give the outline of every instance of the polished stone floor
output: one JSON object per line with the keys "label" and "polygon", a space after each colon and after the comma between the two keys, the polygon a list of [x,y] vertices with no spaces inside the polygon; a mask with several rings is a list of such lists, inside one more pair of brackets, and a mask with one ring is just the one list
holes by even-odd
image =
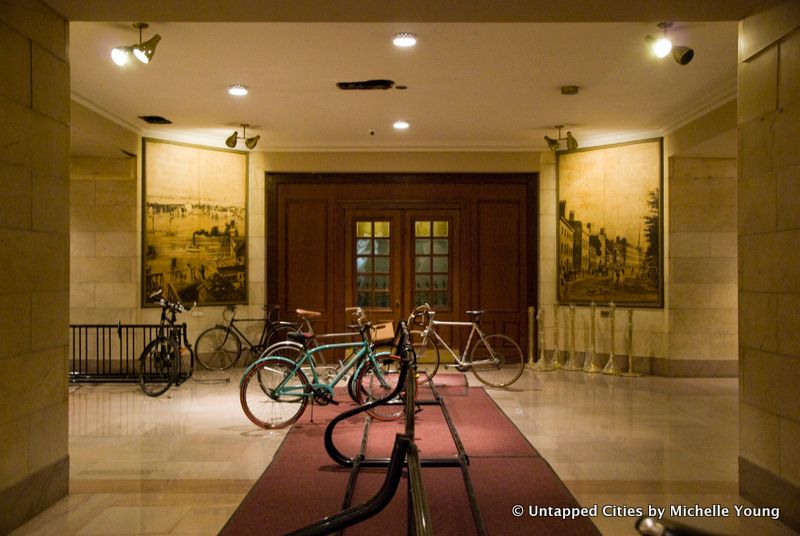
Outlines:
{"label": "polished stone floor", "polygon": [[[510,390],[488,389],[492,397],[553,467],[583,506],[599,508],[595,522],[605,536],[635,534],[636,508],[671,507],[715,506],[731,508],[729,517],[682,517],[682,521],[723,534],[791,535],[796,533],[770,518],[737,516],[733,505],[750,506],[737,492],[738,418],[738,383],[736,379],[709,379],[625,378],[583,373],[527,371]],[[159,398],[148,398],[134,385],[72,386],[70,393],[70,494],[16,531],[13,536],[31,535],[216,534],[270,461],[286,432],[260,430],[248,422],[239,405],[237,388],[240,371],[201,374]],[[519,497],[519,504],[527,508],[529,498]]]}

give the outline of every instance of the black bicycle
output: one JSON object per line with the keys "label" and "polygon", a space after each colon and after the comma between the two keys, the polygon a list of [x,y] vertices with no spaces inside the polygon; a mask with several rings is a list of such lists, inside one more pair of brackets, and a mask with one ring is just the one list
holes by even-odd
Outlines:
{"label": "black bicycle", "polygon": [[147,298],[151,301],[158,303],[161,307],[161,315],[156,337],[146,346],[139,359],[139,365],[137,374],[142,391],[149,396],[156,397],[167,391],[173,383],[177,381],[181,368],[181,328],[175,325],[176,314],[189,311],[192,307],[186,308],[180,303],[172,303],[162,297],[162,290],[158,289]]}
{"label": "black bicycle", "polygon": [[[281,321],[274,319],[280,307],[276,305],[270,306],[264,306],[265,314],[263,318],[236,318],[236,306],[232,305],[227,307],[223,313],[224,325],[220,324],[206,330],[199,335],[195,343],[196,358],[203,367],[210,370],[225,370],[233,366],[239,359],[242,353],[243,342],[249,347],[250,361],[257,359],[265,349],[277,342],[286,340],[287,334],[298,331],[301,327],[301,323]],[[244,322],[263,322],[263,326],[257,341],[251,341],[243,331],[235,324]]]}

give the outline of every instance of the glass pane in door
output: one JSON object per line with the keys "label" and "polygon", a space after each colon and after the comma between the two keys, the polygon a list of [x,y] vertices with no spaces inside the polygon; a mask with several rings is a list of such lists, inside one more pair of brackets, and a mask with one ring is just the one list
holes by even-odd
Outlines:
{"label": "glass pane in door", "polygon": [[450,272],[450,245],[449,224],[448,220],[416,220],[414,224],[414,268],[415,272],[414,299],[415,306],[428,302],[434,308],[449,308],[451,301]]}
{"label": "glass pane in door", "polygon": [[365,220],[356,222],[355,251],[356,251],[354,272],[356,295],[356,305],[363,307],[390,307],[390,294],[389,285],[391,274],[390,222],[381,220]]}

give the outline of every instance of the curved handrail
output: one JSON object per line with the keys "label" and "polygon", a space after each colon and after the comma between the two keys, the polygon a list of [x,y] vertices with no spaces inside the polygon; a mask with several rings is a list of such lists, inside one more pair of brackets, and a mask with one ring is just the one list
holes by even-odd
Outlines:
{"label": "curved handrail", "polygon": [[659,518],[644,516],[638,519],[635,526],[638,533],[645,536],[717,536],[713,533],[665,518]]}
{"label": "curved handrail", "polygon": [[[337,464],[348,467],[352,466],[356,460],[344,455],[335,445],[333,439],[333,433],[334,429],[338,423],[353,416],[387,403],[398,396],[405,387],[406,380],[411,362],[411,357],[413,354],[413,346],[410,355],[401,341],[409,339],[403,336],[401,330],[400,344],[398,346],[402,346],[400,373],[397,383],[391,393],[380,399],[374,400],[364,405],[358,406],[341,413],[332,419],[327,426],[324,435],[324,442],[325,448],[328,454]],[[371,463],[367,460],[361,465],[368,466],[386,466],[388,460],[382,459],[379,463],[375,464]],[[401,321],[402,328],[399,325],[398,329],[407,329]]]}
{"label": "curved handrail", "polygon": [[396,434],[388,470],[383,484],[377,493],[370,499],[363,503],[334,514],[307,526],[287,534],[286,536],[312,536],[328,534],[355,524],[369,518],[381,511],[392,499],[399,484],[405,460],[411,441],[408,437],[402,434]]}

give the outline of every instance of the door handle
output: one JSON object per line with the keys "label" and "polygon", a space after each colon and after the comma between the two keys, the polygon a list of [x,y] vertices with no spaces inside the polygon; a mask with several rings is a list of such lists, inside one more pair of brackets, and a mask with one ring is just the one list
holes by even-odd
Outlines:
{"label": "door handle", "polygon": [[395,299],[394,305],[395,309],[399,309],[400,307],[400,301],[399,299]]}

